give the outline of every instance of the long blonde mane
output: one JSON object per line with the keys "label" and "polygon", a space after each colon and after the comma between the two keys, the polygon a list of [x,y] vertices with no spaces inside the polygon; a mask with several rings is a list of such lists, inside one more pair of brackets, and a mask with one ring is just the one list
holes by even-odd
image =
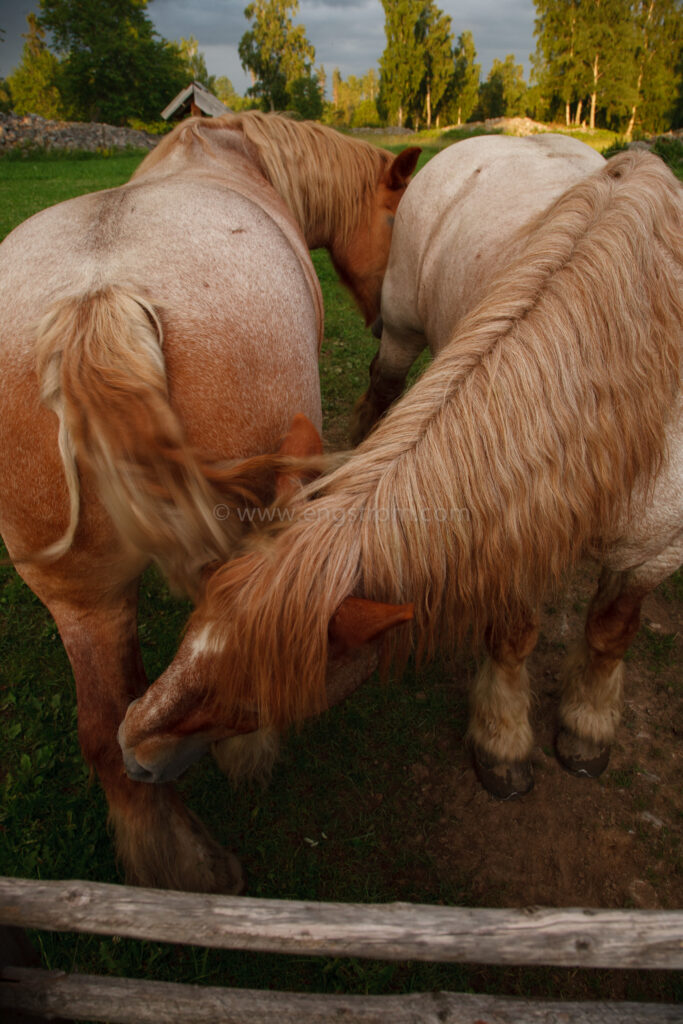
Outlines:
{"label": "long blonde mane", "polygon": [[296,506],[293,524],[249,554],[216,572],[197,616],[220,636],[225,653],[214,662],[217,701],[232,708],[258,707],[262,722],[281,725],[323,707],[328,621],[343,599],[352,592],[380,600],[415,602],[415,630],[426,653],[470,637],[480,642],[486,629],[505,631],[546,593],[591,544],[613,540],[619,523],[630,509],[636,514],[634,493],[647,492],[666,456],[666,429],[678,395],[683,316],[682,207],[680,186],[658,158],[629,152],[570,190],[530,227],[523,255],[508,267],[425,374],[354,455],[316,487],[315,500]]}
{"label": "long blonde mane", "polygon": [[228,133],[240,133],[245,143],[245,149],[262,173],[288,206],[305,235],[328,239],[335,237],[344,246],[359,222],[365,217],[381,175],[393,158],[391,154],[360,140],[351,139],[328,127],[312,122],[299,122],[285,116],[249,111],[241,114],[228,114],[215,118],[192,117],[184,121],[159,143],[138,168],[135,177],[141,176],[181,149],[189,150],[198,146],[207,154],[219,161],[224,158]]}

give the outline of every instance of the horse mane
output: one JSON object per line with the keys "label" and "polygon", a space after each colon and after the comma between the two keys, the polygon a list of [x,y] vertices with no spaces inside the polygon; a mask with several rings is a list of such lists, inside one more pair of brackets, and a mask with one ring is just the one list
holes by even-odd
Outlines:
{"label": "horse mane", "polygon": [[[243,139],[242,152],[247,153],[289,208],[306,237],[335,238],[345,246],[359,221],[365,217],[381,175],[393,158],[391,154],[361,140],[350,139],[333,129],[314,122],[300,121],[282,115],[248,111],[240,114],[228,114],[213,118],[192,117],[182,122],[151,151],[132,177],[137,177],[152,169],[174,153],[199,145],[207,154],[219,160],[223,157],[226,145],[236,148],[234,132]],[[337,188],[333,201],[329,196],[332,186]]]}
{"label": "horse mane", "polygon": [[376,600],[415,603],[415,629],[424,653],[469,639],[479,645],[487,630],[508,631],[593,544],[616,540],[625,518],[646,495],[667,455],[666,431],[679,389],[683,284],[681,188],[662,162],[649,154],[626,153],[568,191],[527,229],[525,244],[422,377],[340,468],[311,486],[292,508],[289,527],[256,541],[252,552],[221,568],[210,581],[196,618],[215,640],[204,670],[216,685],[212,700],[233,711],[257,708],[262,722],[283,726],[324,706],[328,621],[343,599],[354,592]]}

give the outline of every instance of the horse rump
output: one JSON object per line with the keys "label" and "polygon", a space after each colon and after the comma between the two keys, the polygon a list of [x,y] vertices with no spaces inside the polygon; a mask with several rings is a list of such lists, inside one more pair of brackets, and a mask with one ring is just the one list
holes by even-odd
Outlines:
{"label": "horse rump", "polygon": [[242,530],[239,516],[216,517],[216,506],[260,505],[271,498],[274,476],[268,457],[258,457],[233,465],[207,463],[186,443],[183,426],[170,403],[163,349],[163,328],[158,310],[139,291],[123,286],[111,286],[59,301],[44,316],[37,330],[37,367],[42,401],[59,419],[59,447],[68,486],[70,510],[68,528],[60,539],[39,554],[40,559],[56,559],[67,553],[74,541],[80,512],[80,471],[93,474],[99,496],[122,538],[156,561],[172,584],[190,593],[196,592],[202,565],[231,556]]}

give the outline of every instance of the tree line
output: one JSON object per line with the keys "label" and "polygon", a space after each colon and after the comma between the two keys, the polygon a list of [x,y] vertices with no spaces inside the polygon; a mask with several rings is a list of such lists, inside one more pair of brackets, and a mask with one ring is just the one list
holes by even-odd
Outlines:
{"label": "tree line", "polygon": [[384,0],[386,47],[380,59],[379,113],[394,123],[429,127],[434,120],[455,124],[468,119],[528,115],[542,121],[610,128],[631,136],[636,128],[647,134],[679,126],[683,120],[683,22],[681,0],[535,0],[535,53],[531,55],[532,68],[530,82],[524,82],[524,70],[512,54],[494,61],[486,80],[481,82],[472,33],[464,31],[455,40],[450,18],[431,0]]}
{"label": "tree line", "polygon": [[0,87],[0,108],[79,120],[98,120],[116,124],[155,121],[170,99],[192,80],[199,80],[233,110],[255,105],[266,110],[290,110],[303,117],[354,127],[388,124],[418,128],[503,116],[528,115],[538,120],[611,128],[629,136],[635,132],[652,133],[682,124],[683,41],[681,0],[535,0],[535,53],[531,55],[530,82],[512,53],[495,61],[483,82],[472,33],[466,29],[455,35],[450,17],[432,0],[380,0],[384,12],[386,44],[376,69],[344,80],[337,68],[332,74],[329,100],[327,71],[315,65],[315,51],[302,24],[295,24],[299,0],[252,0],[244,10],[248,26],[237,46],[241,62],[252,78],[245,96],[239,96],[227,77],[210,76],[195,39],[170,42],[158,36],[146,12],[147,0],[39,0],[38,13],[30,15],[20,64]]}

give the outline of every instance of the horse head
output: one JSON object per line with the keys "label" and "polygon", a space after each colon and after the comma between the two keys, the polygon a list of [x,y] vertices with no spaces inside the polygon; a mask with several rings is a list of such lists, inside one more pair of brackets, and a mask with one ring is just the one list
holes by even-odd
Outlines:
{"label": "horse head", "polygon": [[[210,593],[193,614],[173,662],[147,691],[130,705],[117,733],[127,774],[135,781],[164,782],[177,778],[216,742],[259,729],[264,724],[256,698],[250,700],[248,679],[242,681],[242,696],[237,708],[233,700],[224,704],[219,691],[228,681],[220,671],[226,656],[225,641],[215,625],[222,612],[213,607]],[[327,630],[327,662],[322,703],[316,710],[341,702],[370,676],[378,664],[378,640],[389,630],[413,618],[412,605],[392,605],[348,595],[329,619]],[[322,453],[322,442],[310,421],[303,415],[296,416],[278,454],[302,460],[302,468],[277,474],[276,489],[279,502],[285,501],[311,475],[305,460]],[[250,560],[248,555],[231,562],[231,571],[239,576],[241,562],[244,567],[243,583],[248,584]],[[209,583],[218,566],[213,565],[205,570],[205,584]]]}
{"label": "horse head", "polygon": [[395,216],[398,206],[416,166],[421,150],[417,147],[410,147],[398,154],[385,168],[373,195],[368,214],[359,220],[349,238],[331,245],[331,254],[334,265],[341,279],[353,294],[364,316],[367,326],[374,322],[379,314],[382,284],[388,261]]}

